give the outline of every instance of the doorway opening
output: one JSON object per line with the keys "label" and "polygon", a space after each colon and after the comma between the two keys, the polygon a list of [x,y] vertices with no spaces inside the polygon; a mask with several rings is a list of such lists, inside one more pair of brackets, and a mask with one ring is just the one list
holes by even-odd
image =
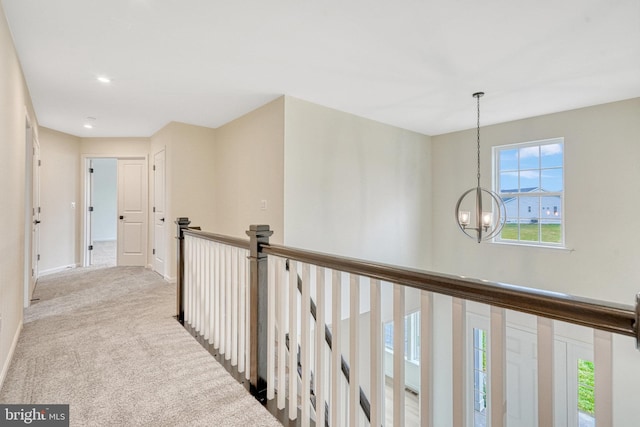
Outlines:
{"label": "doorway opening", "polygon": [[122,157],[118,156],[84,157],[85,175],[83,195],[84,217],[83,233],[84,243],[83,267],[134,266],[147,266],[147,224],[148,200],[147,157]]}
{"label": "doorway opening", "polygon": [[90,178],[91,184],[89,214],[90,218],[90,234],[91,235],[89,265],[92,266],[108,267],[116,265],[117,253],[117,158],[97,158],[90,160]]}

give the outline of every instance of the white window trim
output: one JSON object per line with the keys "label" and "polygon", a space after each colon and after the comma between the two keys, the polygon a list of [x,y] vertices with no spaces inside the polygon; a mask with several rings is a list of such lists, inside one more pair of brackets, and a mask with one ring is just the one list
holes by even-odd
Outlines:
{"label": "white window trim", "polygon": [[[505,144],[492,147],[492,189],[497,194],[502,196],[499,191],[500,173],[498,155],[499,151],[506,149],[519,149],[534,146],[548,145],[560,143],[563,147],[562,170],[562,174],[563,192],[554,192],[536,193],[535,196],[541,195],[548,196],[559,196],[561,201],[562,211],[561,243],[534,241],[526,241],[506,239],[501,239],[499,234],[490,241],[497,244],[506,245],[526,246],[531,247],[552,249],[569,250],[566,246],[566,214],[565,195],[566,189],[565,172],[566,146],[564,142],[564,137],[556,137],[546,139],[516,143]],[[518,192],[517,197],[522,196]],[[541,168],[538,170],[543,170],[547,168]]]}

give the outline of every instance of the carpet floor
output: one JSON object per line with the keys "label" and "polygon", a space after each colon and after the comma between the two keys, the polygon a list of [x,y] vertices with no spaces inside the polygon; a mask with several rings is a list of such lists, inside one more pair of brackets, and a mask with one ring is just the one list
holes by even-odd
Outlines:
{"label": "carpet floor", "polygon": [[38,299],[25,311],[24,325],[11,365],[0,394],[0,403],[69,404],[71,426],[281,426],[279,422],[234,379],[225,370],[173,317],[175,310],[175,286],[167,283],[154,273],[141,267],[115,267],[98,269],[74,269],[40,278],[33,297]]}

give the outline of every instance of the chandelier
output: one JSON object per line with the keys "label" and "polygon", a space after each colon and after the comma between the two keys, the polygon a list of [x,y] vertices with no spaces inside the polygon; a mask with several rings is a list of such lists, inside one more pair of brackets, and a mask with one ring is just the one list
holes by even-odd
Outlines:
{"label": "chandelier", "polygon": [[484,94],[484,92],[476,92],[472,96],[477,99],[477,186],[466,191],[462,195],[458,200],[455,209],[455,216],[459,227],[465,234],[479,243],[483,240],[488,240],[497,236],[501,231],[506,221],[506,210],[503,202],[499,195],[492,191],[481,187],[480,184],[480,99]]}

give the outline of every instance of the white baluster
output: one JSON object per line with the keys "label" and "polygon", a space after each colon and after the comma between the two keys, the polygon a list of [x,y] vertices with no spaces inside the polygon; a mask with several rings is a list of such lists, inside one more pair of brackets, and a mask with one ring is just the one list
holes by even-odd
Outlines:
{"label": "white baluster", "polygon": [[542,317],[537,317],[537,366],[538,400],[538,426],[553,426],[554,414],[554,324],[553,320]]}
{"label": "white baluster", "polygon": [[382,327],[381,304],[381,285],[379,280],[372,279],[370,282],[370,298],[371,302],[370,325],[370,376],[371,380],[370,389],[370,424],[373,426],[381,426],[383,423],[383,412],[384,398],[383,391],[384,384],[382,344]]}
{"label": "white baluster", "polygon": [[321,267],[316,267],[316,341],[315,370],[314,381],[316,400],[316,426],[325,426],[325,366],[324,359],[326,343],[325,328],[325,269]]}
{"label": "white baluster", "polygon": [[183,260],[184,267],[182,287],[183,286],[182,292],[183,296],[184,323],[188,323],[189,315],[189,302],[188,298],[189,290],[189,264],[190,260],[188,235],[187,237],[185,234],[183,242]]}
{"label": "white baluster", "polygon": [[359,339],[360,333],[359,329],[360,319],[360,277],[354,274],[350,274],[350,307],[349,356],[349,425],[357,426],[360,412],[360,395],[359,391],[360,387],[359,370]]}
{"label": "white baluster", "polygon": [[245,306],[246,298],[246,260],[247,262],[246,253],[244,249],[238,251],[238,277],[239,281],[238,286],[238,372],[244,373],[246,357],[246,350],[245,346],[246,342],[246,304]]}
{"label": "white baluster", "polygon": [[277,397],[277,407],[281,410],[285,408],[286,400],[286,336],[288,324],[287,321],[287,301],[288,277],[285,273],[284,266],[284,261],[279,257],[277,278],[278,284],[277,290],[278,296],[278,304],[277,308],[278,312],[277,320],[278,328],[278,340],[277,344],[278,354],[277,360],[278,366]]}
{"label": "white baluster", "polygon": [[297,418],[298,382],[297,361],[298,339],[298,312],[297,265],[296,261],[290,260],[289,281],[289,394],[289,419],[294,420]]}
{"label": "white baluster", "polygon": [[245,378],[250,381],[251,371],[250,367],[251,365],[251,334],[250,329],[251,325],[250,318],[250,309],[249,311],[250,303],[250,272],[249,251],[245,249],[244,254],[245,263],[244,261],[245,293],[245,298],[244,302],[245,308],[244,310],[245,316]]}
{"label": "white baluster", "polygon": [[219,353],[223,354],[227,351],[226,342],[226,333],[225,320],[227,315],[226,310],[226,251],[224,245],[220,245],[219,262],[219,294],[220,298],[219,303],[219,314],[218,318],[219,324],[219,335],[220,339],[219,346]]}
{"label": "white baluster", "polygon": [[197,291],[195,296],[196,298],[196,330],[200,334],[202,334],[203,312],[203,304],[204,300],[203,296],[202,261],[202,253],[203,239],[197,239],[196,242],[196,287]]}
{"label": "white baluster", "polygon": [[613,426],[613,395],[612,338],[612,334],[604,331],[594,330],[594,369],[595,416],[596,426]]}
{"label": "white baluster", "polygon": [[393,332],[394,336],[393,343],[393,426],[404,426],[405,424],[405,360],[405,335],[404,328],[405,306],[405,289],[403,285],[393,284]]}
{"label": "white baluster", "polygon": [[506,423],[506,322],[504,309],[491,306],[491,316],[489,342],[489,351],[488,355],[489,363],[489,396],[490,410],[489,414],[492,427],[503,427]]}
{"label": "white baluster", "polygon": [[231,322],[231,353],[230,357],[232,366],[237,366],[238,360],[238,355],[237,351],[238,347],[238,291],[239,284],[238,271],[238,261],[237,248],[231,248],[231,277],[232,275],[231,284]]}
{"label": "white baluster", "polygon": [[210,253],[210,248],[211,242],[206,239],[203,243],[204,254],[203,255],[203,278],[204,294],[204,298],[203,329],[203,335],[204,339],[208,341],[210,337],[209,323],[210,311],[210,296],[209,292],[210,290],[209,275]]}
{"label": "white baluster", "polygon": [[268,259],[268,288],[267,317],[267,399],[270,400],[275,397],[275,351],[276,329],[276,289],[277,285],[276,278],[277,261],[276,257],[270,256]]}
{"label": "white baluster", "polygon": [[208,343],[213,345],[214,339],[213,337],[214,333],[214,315],[215,309],[214,292],[215,288],[214,277],[215,272],[214,267],[214,250],[215,244],[214,242],[210,242],[208,250],[208,266],[207,270],[208,284],[208,290],[209,288],[208,297],[209,310],[208,319],[208,326],[209,336]]}
{"label": "white baluster", "polygon": [[194,263],[193,256],[194,258],[193,249],[193,239],[189,236],[185,236],[185,249],[187,265],[185,268],[185,314],[187,314],[185,318],[189,324],[192,324],[193,306],[193,302],[192,298],[193,292],[193,269]]}
{"label": "white baluster", "polygon": [[341,306],[341,272],[333,270],[332,275],[332,325],[331,329],[332,333],[331,370],[331,397],[330,412],[331,426],[340,426],[341,404],[340,382],[342,375],[341,365],[340,334]]}
{"label": "white baluster", "polygon": [[232,309],[233,311],[232,302],[232,259],[231,248],[225,245],[225,297],[226,295],[225,308],[225,360],[230,360],[232,351],[231,347],[232,339],[231,325],[232,321]]}
{"label": "white baluster", "polygon": [[421,303],[420,310],[420,396],[419,394],[420,409],[419,413],[422,427],[433,427],[433,407],[432,403],[433,399],[433,350],[434,346],[433,331],[433,300],[431,292],[421,291],[420,296]]}
{"label": "white baluster", "polygon": [[310,390],[311,386],[310,381],[310,377],[311,373],[310,368],[310,302],[310,268],[309,264],[304,263],[302,267],[302,278],[301,307],[300,311],[301,321],[300,357],[301,363],[301,423],[304,427],[310,424]]}
{"label": "white baluster", "polygon": [[452,303],[452,359],[453,419],[453,427],[465,427],[467,416],[467,397],[465,392],[466,352],[467,348],[466,337],[466,301],[458,298],[453,298]]}
{"label": "white baluster", "polygon": [[219,349],[220,347],[220,274],[220,244],[215,243],[214,248],[214,274],[213,278],[214,284],[214,310],[213,314],[214,334],[214,348]]}

